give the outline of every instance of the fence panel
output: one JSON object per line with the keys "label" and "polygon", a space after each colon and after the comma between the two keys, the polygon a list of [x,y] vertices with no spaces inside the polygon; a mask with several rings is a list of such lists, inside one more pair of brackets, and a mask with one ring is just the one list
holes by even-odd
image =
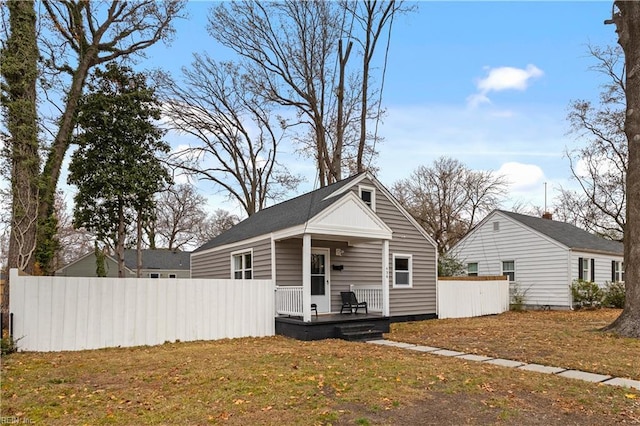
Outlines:
{"label": "fence panel", "polygon": [[54,351],[91,349],[122,346],[155,345],[170,341],[212,340],[226,338],[271,336],[275,334],[274,311],[274,283],[270,280],[226,280],[186,279],[43,277],[19,276],[16,270],[12,270],[10,278],[11,291],[10,310],[14,315],[14,338],[18,339],[18,349],[29,351]]}
{"label": "fence panel", "polygon": [[438,318],[459,318],[498,314],[509,310],[509,281],[502,277],[493,279],[487,279],[477,280],[469,279],[447,280],[439,279],[437,288],[438,300]]}

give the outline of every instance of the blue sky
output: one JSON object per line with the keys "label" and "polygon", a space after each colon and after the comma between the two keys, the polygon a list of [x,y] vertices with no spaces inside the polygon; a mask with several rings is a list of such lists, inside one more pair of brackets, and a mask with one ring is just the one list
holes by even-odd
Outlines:
{"label": "blue sky", "polygon": [[[549,206],[559,186],[571,187],[569,164],[563,152],[578,146],[575,137],[568,134],[569,126],[566,118],[570,101],[580,99],[597,99],[602,76],[588,69],[595,63],[587,52],[587,44],[602,46],[616,44],[615,27],[603,23],[611,14],[611,2],[417,2],[418,11],[394,20],[382,102],[388,113],[378,129],[385,141],[379,145],[378,177],[388,188],[396,181],[407,177],[419,165],[429,165],[440,156],[456,158],[472,169],[494,171],[505,175],[511,183],[509,198],[502,207],[509,208],[516,202],[543,207],[545,181]],[[155,45],[141,67],[163,67],[175,73],[191,62],[192,53],[206,51],[216,59],[229,59],[229,53],[216,44],[206,31],[206,17],[213,2],[195,1],[188,4],[190,19],[177,23],[176,38],[171,46]],[[315,173],[314,163],[291,156],[290,170],[305,175],[308,182],[300,186],[300,192],[313,189]],[[205,182],[199,186],[204,195],[211,196],[215,207],[222,201]],[[230,210],[231,206],[218,205]]]}

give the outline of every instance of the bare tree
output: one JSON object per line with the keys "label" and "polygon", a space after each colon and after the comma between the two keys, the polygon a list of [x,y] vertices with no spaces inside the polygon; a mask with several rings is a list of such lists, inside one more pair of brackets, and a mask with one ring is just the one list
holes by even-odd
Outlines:
{"label": "bare tree", "polygon": [[[366,121],[379,119],[378,101],[369,102],[370,81],[368,72],[380,34],[402,2],[367,2],[366,14],[353,2],[298,1],[266,2],[250,0],[222,4],[214,8],[209,20],[209,31],[214,38],[240,55],[242,64],[251,78],[252,90],[269,101],[293,110],[299,119],[294,124],[303,127],[297,139],[302,145],[302,150],[313,154],[317,165],[320,187],[341,179],[343,169],[354,163],[357,170],[362,170],[365,154],[374,155],[375,150],[371,142],[376,138],[366,131]],[[347,65],[354,55],[352,39],[344,45],[340,38],[357,39],[362,35],[363,66],[355,71]],[[355,33],[353,22],[357,18],[364,32]]]}
{"label": "bare tree", "polygon": [[207,202],[205,197],[197,193],[193,185],[187,184],[181,184],[170,187],[156,196],[156,210],[155,219],[146,228],[146,233],[149,239],[149,248],[154,249],[158,247],[173,250],[183,250],[196,244],[198,239],[198,230],[207,219],[207,213],[205,209]]}
{"label": "bare tree", "polygon": [[174,130],[194,137],[200,142],[173,154],[173,165],[201,180],[209,180],[227,192],[230,198],[239,203],[249,216],[265,207],[269,200],[278,200],[299,184],[300,178],[289,173],[287,168],[277,162],[278,147],[284,131],[280,123],[273,123],[274,115],[265,101],[250,90],[249,76],[241,73],[236,65],[227,62],[219,63],[207,56],[197,56],[190,68],[183,68],[184,84],[180,85],[165,77],[164,113],[168,120],[168,126]]}
{"label": "bare tree", "polygon": [[598,62],[591,68],[607,77],[607,81],[602,87],[598,104],[594,105],[590,101],[580,100],[571,103],[568,117],[572,131],[579,140],[587,140],[586,145],[575,149],[567,153],[573,178],[581,186],[579,191],[562,189],[556,210],[563,212],[578,225],[589,231],[610,239],[622,240],[626,220],[625,215],[627,197],[625,183],[628,165],[628,153],[627,138],[624,131],[625,115],[625,74],[623,50],[619,47],[611,47],[601,48],[590,46],[589,53]]}
{"label": "bare tree", "polygon": [[[54,198],[64,157],[69,147],[78,105],[89,71],[95,66],[121,58],[126,58],[142,53],[145,49],[159,41],[169,39],[173,31],[171,23],[179,14],[184,4],[182,0],[157,2],[152,0],[129,2],[116,1],[92,2],[80,0],[69,0],[55,1],[43,0],[45,15],[42,19],[49,29],[41,40],[41,52],[48,74],[46,78],[49,89],[60,83],[63,94],[64,104],[59,106],[60,116],[56,121],[57,125],[52,142],[48,148],[43,170],[40,175],[40,186],[38,215],[37,238],[38,247],[47,247],[55,237],[56,227],[54,212]],[[51,272],[52,252],[37,250],[37,259],[46,274]],[[26,269],[32,271],[37,260],[32,256]]]}
{"label": "bare tree", "polygon": [[201,223],[196,230],[197,232],[197,245],[202,245],[232,227],[240,221],[239,217],[223,209],[216,209],[212,215],[207,218],[207,220]]}
{"label": "bare tree", "polygon": [[612,12],[612,18],[604,23],[615,23],[618,41],[624,52],[626,73],[625,84],[626,110],[624,125],[624,131],[627,139],[628,149],[628,165],[626,179],[626,192],[631,195],[627,198],[626,213],[626,222],[624,230],[624,246],[626,295],[623,313],[605,330],[613,331],[623,336],[640,338],[640,2],[630,1],[615,1]]}
{"label": "bare tree", "polygon": [[435,240],[440,254],[444,254],[490,211],[498,207],[507,190],[507,183],[504,177],[496,175],[492,172],[471,170],[457,160],[443,157],[434,162],[431,168],[423,166],[418,167],[409,178],[398,181],[392,186],[392,192],[400,202]]}
{"label": "bare tree", "polygon": [[53,265],[54,270],[58,269],[63,266],[94,250],[95,244],[95,236],[83,228],[77,229],[73,227],[73,217],[71,213],[67,208],[67,204],[63,194],[57,190],[55,201],[55,209],[58,226],[58,238],[60,242],[60,249],[57,251]]}

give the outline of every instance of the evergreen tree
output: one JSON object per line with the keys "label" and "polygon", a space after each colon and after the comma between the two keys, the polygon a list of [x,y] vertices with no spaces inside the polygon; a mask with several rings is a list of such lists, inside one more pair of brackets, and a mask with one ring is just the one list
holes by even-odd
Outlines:
{"label": "evergreen tree", "polygon": [[154,194],[160,191],[170,180],[169,173],[158,158],[156,154],[169,152],[169,145],[162,140],[163,132],[153,123],[160,118],[160,110],[154,91],[147,86],[145,75],[133,72],[130,68],[109,64],[105,70],[97,70],[89,84],[90,92],[81,98],[77,120],[80,130],[74,141],[79,147],[72,157],[68,182],[77,186],[78,191],[75,197],[74,221],[75,227],[84,227],[95,234],[98,240],[114,247],[119,265],[119,276],[124,277],[124,251],[127,234],[135,231],[137,222],[150,220],[155,209]]}

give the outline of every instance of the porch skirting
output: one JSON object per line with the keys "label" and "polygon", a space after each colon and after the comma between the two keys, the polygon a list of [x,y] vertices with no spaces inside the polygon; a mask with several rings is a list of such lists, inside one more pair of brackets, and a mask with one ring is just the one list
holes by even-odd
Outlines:
{"label": "porch skirting", "polygon": [[290,337],[299,340],[308,341],[335,338],[339,338],[339,327],[347,324],[351,325],[360,323],[374,325],[376,329],[384,333],[389,333],[390,318],[378,315],[348,314],[340,315],[322,315],[317,318],[313,318],[312,322],[305,322],[299,317],[285,317],[283,316],[275,318],[275,334]]}

